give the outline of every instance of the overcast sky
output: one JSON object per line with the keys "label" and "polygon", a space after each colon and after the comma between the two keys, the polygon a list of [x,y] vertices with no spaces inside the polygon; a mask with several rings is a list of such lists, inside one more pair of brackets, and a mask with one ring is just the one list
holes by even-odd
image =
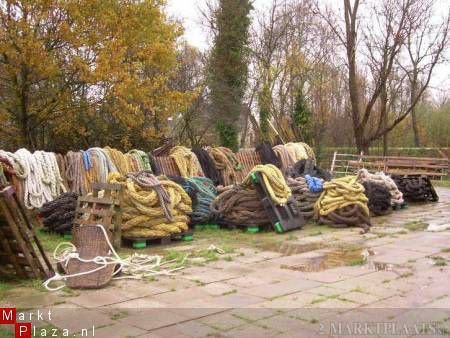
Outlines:
{"label": "overcast sky", "polygon": [[[201,17],[199,8],[205,8],[204,3],[209,0],[168,0],[167,10],[170,16],[174,17],[182,21],[185,28],[185,37],[188,42],[202,50],[208,49],[208,35],[201,23]],[[435,69],[434,77],[431,84],[435,89],[435,95],[439,91],[444,91],[450,94],[450,66],[448,63]],[[436,9],[436,14],[441,15],[447,13],[450,7],[450,0],[437,0]],[[272,0],[254,0],[254,5],[255,11],[261,11],[271,6]],[[338,0],[319,0],[325,3],[330,3]],[[450,60],[450,47],[446,55],[447,60]]]}

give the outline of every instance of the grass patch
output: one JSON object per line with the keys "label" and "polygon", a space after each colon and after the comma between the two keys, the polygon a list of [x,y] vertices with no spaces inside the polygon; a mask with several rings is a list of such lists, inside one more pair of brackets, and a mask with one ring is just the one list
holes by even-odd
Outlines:
{"label": "grass patch", "polygon": [[14,338],[14,325],[7,325],[9,326],[4,325],[0,325],[0,337],[5,338]]}
{"label": "grass patch", "polygon": [[432,256],[431,258],[433,261],[435,266],[447,266],[447,260],[444,258],[440,256]]}
{"label": "grass patch", "polygon": [[307,235],[309,236],[319,236],[323,234],[324,233],[320,230],[319,230],[312,232]]}
{"label": "grass patch", "polygon": [[440,251],[443,253],[450,253],[450,248],[445,248]]}
{"label": "grass patch", "polygon": [[412,272],[408,272],[400,274],[398,278],[406,278],[410,277],[414,275]]}
{"label": "grass patch", "polygon": [[221,296],[223,296],[237,293],[237,290],[235,289],[228,291],[221,294]]}
{"label": "grass patch", "polygon": [[116,313],[115,313],[110,317],[112,321],[113,320],[116,321],[120,319],[122,319],[128,317],[129,314],[128,311],[120,311]]}
{"label": "grass patch", "polygon": [[407,229],[411,231],[421,231],[427,228],[428,226],[428,224],[421,221],[410,221],[412,222],[405,223],[404,226]]}
{"label": "grass patch", "polygon": [[46,252],[53,252],[59,243],[64,242],[69,242],[66,240],[61,236],[57,234],[37,230],[39,231],[36,231],[37,236],[43,247]]}
{"label": "grass patch", "polygon": [[365,257],[361,256],[360,258],[353,259],[347,262],[346,265],[349,266],[358,266],[363,265],[367,262],[366,261]]}
{"label": "grass patch", "polygon": [[435,186],[441,187],[445,187],[450,188],[450,180],[433,180],[432,183]]}

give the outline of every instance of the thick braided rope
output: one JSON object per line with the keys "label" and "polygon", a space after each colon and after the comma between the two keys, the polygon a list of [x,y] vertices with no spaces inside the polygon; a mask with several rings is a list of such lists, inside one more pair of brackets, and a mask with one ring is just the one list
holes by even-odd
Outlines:
{"label": "thick braided rope", "polygon": [[245,189],[239,185],[228,186],[219,190],[220,193],[211,204],[211,210],[220,223],[233,226],[262,226],[270,223],[270,220],[265,210],[260,198],[255,189]]}
{"label": "thick braided rope", "polygon": [[361,184],[357,182],[357,176],[346,176],[339,178],[333,179],[329,182],[325,182],[323,186],[324,190],[321,195],[315,206],[317,215],[325,216],[334,211],[351,205],[355,205],[359,206],[366,216],[369,216],[369,210],[367,204],[368,200],[364,193],[364,188]]}
{"label": "thick braided rope", "polygon": [[26,149],[23,148],[18,150],[15,154],[20,161],[24,164],[24,202],[25,206],[29,209],[40,208],[45,202],[50,200],[50,194],[46,193],[48,200],[46,200],[46,196],[44,196],[44,187],[42,179],[42,170],[37,162],[35,157]]}
{"label": "thick braided rope", "polygon": [[106,152],[101,148],[95,147],[87,150],[89,156],[97,158],[97,166],[99,182],[106,183],[108,178],[108,174],[114,172],[118,172],[118,170]]}
{"label": "thick braided rope", "polygon": [[270,197],[274,203],[279,204],[285,204],[291,195],[291,191],[286,182],[283,175],[279,169],[275,166],[271,164],[265,165],[259,165],[255,166],[243,181],[242,184],[245,187],[252,187],[253,185],[251,177],[253,173],[259,172],[262,176],[267,189],[269,193]]}
{"label": "thick braided rope", "polygon": [[0,150],[0,157],[5,159],[13,169],[15,175],[19,178],[24,179],[26,176],[25,169],[25,165],[21,159],[13,153]]}
{"label": "thick braided rope", "polygon": [[396,184],[393,179],[382,172],[378,172],[374,174],[369,173],[367,169],[360,169],[357,174],[357,178],[360,183],[366,182],[370,182],[378,184],[383,186],[388,189],[391,195],[391,204],[393,205],[400,204],[404,204],[403,194],[398,188]]}
{"label": "thick braided rope", "polygon": [[200,170],[200,165],[198,160],[193,152],[189,149],[183,146],[175,146],[170,150],[169,157],[173,158],[179,170],[181,176],[186,178],[190,177],[197,176]]}
{"label": "thick braided rope", "polygon": [[297,206],[299,211],[305,219],[312,219],[314,216],[314,206],[321,194],[320,192],[313,192],[309,190],[307,182],[304,177],[299,177],[295,178],[287,177],[287,183],[291,190],[293,198],[297,201]]}
{"label": "thick braided rope", "polygon": [[238,179],[238,175],[237,172],[241,170],[240,164],[232,150],[228,148],[224,147],[217,147],[208,149],[209,152],[217,170],[221,172],[220,179],[220,184],[224,185],[237,183]]}
{"label": "thick braided rope", "polygon": [[192,177],[185,180],[182,184],[185,191],[190,195],[194,193],[197,199],[193,203],[193,210],[191,214],[191,220],[193,224],[199,224],[204,223],[209,221],[211,217],[211,212],[210,207],[213,201],[217,195],[217,191],[213,183],[209,178],[203,177]]}
{"label": "thick braided rope", "polygon": [[131,156],[136,159],[139,165],[138,171],[145,170],[151,170],[151,168],[150,163],[148,155],[144,151],[136,149],[134,149],[130,151],[126,154],[132,155]]}
{"label": "thick braided rope", "polygon": [[[133,239],[159,237],[163,237],[182,232],[188,229],[189,218],[188,214],[192,212],[192,204],[191,200],[181,186],[163,177],[157,178],[159,184],[154,187],[161,187],[166,192],[169,201],[165,198],[161,199],[153,186],[154,180],[149,181],[150,174],[148,172],[142,175],[135,174],[131,177],[127,177],[123,176],[118,173],[111,173],[108,179],[109,183],[117,183],[123,185],[124,196],[122,210],[122,215],[123,221],[122,225],[123,237]],[[165,207],[170,211],[171,219],[166,216]]]}
{"label": "thick braided rope", "polygon": [[131,170],[128,159],[122,152],[116,149],[109,147],[105,147],[104,150],[105,154],[109,157],[111,161],[117,169],[122,175],[124,175],[130,172]]}
{"label": "thick braided rope", "polygon": [[279,158],[280,159],[283,170],[285,170],[292,166],[295,162],[285,146],[283,145],[278,145],[273,147],[273,151],[276,153]]}
{"label": "thick braided rope", "polygon": [[286,144],[285,145],[286,149],[291,156],[295,163],[296,162],[303,159],[308,159],[309,157],[307,150],[305,147],[298,143],[291,142]]}

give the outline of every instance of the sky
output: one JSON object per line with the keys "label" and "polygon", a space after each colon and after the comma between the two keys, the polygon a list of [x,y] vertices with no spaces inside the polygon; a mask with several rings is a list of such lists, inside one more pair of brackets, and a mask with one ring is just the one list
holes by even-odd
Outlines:
{"label": "sky", "polygon": [[[204,8],[207,0],[168,0],[167,11],[170,16],[180,20],[183,24],[185,28],[184,37],[190,44],[202,50],[208,49],[209,45],[208,35],[206,29],[202,26],[200,8]],[[435,96],[445,93],[450,96],[450,47],[445,56],[448,61],[445,65],[441,65],[435,69],[434,75],[431,84]],[[442,15],[448,11],[450,7],[450,0],[436,0],[436,13]],[[255,11],[262,11],[270,6],[273,0],[254,0],[253,4]],[[335,3],[340,0],[318,0],[324,4]]]}

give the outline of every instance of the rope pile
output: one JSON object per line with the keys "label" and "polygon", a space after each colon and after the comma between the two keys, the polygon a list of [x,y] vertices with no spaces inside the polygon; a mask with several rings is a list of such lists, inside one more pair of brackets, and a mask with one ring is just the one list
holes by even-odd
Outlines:
{"label": "rope pile", "polygon": [[260,156],[262,164],[271,164],[281,169],[282,168],[282,164],[280,159],[273,149],[270,143],[268,142],[264,142],[256,146],[255,150]]}
{"label": "rope pile", "polygon": [[229,186],[219,189],[219,194],[213,202],[211,206],[211,209],[217,219],[218,223],[232,227],[243,226],[261,226],[269,224],[271,223],[265,211],[262,203],[255,189],[245,189],[241,186],[237,185],[235,186]]}
{"label": "rope pile", "polygon": [[405,200],[413,202],[423,202],[427,201],[436,202],[440,199],[439,198],[433,186],[429,177],[423,176],[392,176],[393,179],[397,185],[399,189],[403,194]]}
{"label": "rope pile", "polygon": [[287,149],[284,145],[277,145],[272,148],[272,149],[279,159],[281,164],[281,168],[285,171],[289,168],[294,165],[294,161]]}
{"label": "rope pile", "polygon": [[170,178],[175,180],[175,182],[181,185],[186,192],[191,198],[192,202],[192,207],[193,211],[190,214],[191,224],[202,224],[206,223],[211,220],[211,212],[210,207],[213,201],[217,196],[217,191],[213,183],[209,178],[203,177],[193,177],[186,179],[179,177],[177,178]]}
{"label": "rope pile", "polygon": [[196,156],[199,162],[203,172],[205,176],[211,180],[214,184],[215,185],[219,185],[219,175],[216,168],[215,164],[213,160],[207,151],[202,148],[198,147],[193,147],[192,151]]}
{"label": "rope pile", "polygon": [[78,194],[72,192],[64,193],[57,198],[52,201],[45,204],[39,209],[39,214],[43,219],[43,223],[46,228],[51,231],[56,233],[63,234],[71,233],[73,222],[75,215],[75,211],[77,203]]}
{"label": "rope pile", "polygon": [[297,162],[301,160],[311,159],[315,162],[316,161],[314,152],[312,148],[308,145],[305,143],[301,142],[293,143],[295,142],[291,142],[284,145],[285,149],[286,148],[294,162]]}
{"label": "rope pile", "polygon": [[130,163],[131,161],[132,171],[134,172],[146,170],[151,170],[150,160],[149,157],[144,151],[136,149],[133,149],[126,154],[129,159]]}
{"label": "rope pile", "polygon": [[400,205],[404,204],[403,194],[398,188],[396,184],[393,179],[382,172],[378,172],[374,174],[369,173],[367,169],[360,169],[357,174],[358,180],[359,183],[370,182],[375,183],[384,186],[390,192],[391,198],[391,203],[394,207],[394,205]]}
{"label": "rope pile", "polygon": [[191,200],[182,187],[174,182],[163,177],[156,178],[150,171],[142,171],[137,173],[130,173],[125,176],[115,173],[111,173],[108,179],[109,183],[117,183],[123,185],[124,196],[122,207],[122,232],[124,237],[130,239],[135,239],[150,238],[154,237],[159,238],[186,231],[188,227],[189,218],[188,214],[192,212],[192,204]]}
{"label": "rope pile", "polygon": [[376,216],[385,215],[392,211],[391,202],[391,195],[389,190],[384,186],[380,184],[369,181],[362,182],[365,190],[364,194],[368,197],[368,206],[370,211]]}
{"label": "rope pile", "polygon": [[249,189],[253,188],[252,175],[257,172],[260,173],[262,177],[266,187],[269,193],[270,197],[275,204],[285,204],[291,195],[291,190],[287,185],[283,175],[279,169],[275,166],[271,164],[265,165],[259,165],[255,166],[243,181],[242,186]]}
{"label": "rope pile", "polygon": [[209,148],[209,153],[213,161],[216,168],[220,172],[219,179],[219,183],[225,186],[231,184],[237,183],[238,179],[238,173],[241,169],[241,166],[232,150],[228,148],[224,147]]}
{"label": "rope pile", "polygon": [[304,159],[296,162],[288,171],[288,175],[295,178],[298,177],[304,177],[305,175],[309,175],[313,177],[317,177],[322,179],[325,181],[329,181],[332,179],[332,175],[327,171],[315,165],[313,160],[309,159]]}
{"label": "rope pile", "polygon": [[369,211],[367,204],[368,200],[364,193],[364,188],[357,180],[357,176],[346,176],[341,178],[333,179],[329,182],[325,182],[323,191],[315,206],[315,214],[320,223],[327,224],[336,227],[359,226],[365,231],[368,231],[370,226]]}
{"label": "rope pile", "polygon": [[309,188],[307,182],[305,178],[301,177],[294,178],[288,177],[287,179],[287,183],[292,192],[292,196],[297,202],[298,210],[305,220],[312,219],[314,216],[314,206],[321,194],[321,192],[312,192]]}
{"label": "rope pile", "polygon": [[169,157],[173,158],[175,162],[182,177],[191,177],[198,176],[200,171],[200,165],[198,160],[195,154],[189,149],[183,146],[176,146],[171,149],[169,153]]}

